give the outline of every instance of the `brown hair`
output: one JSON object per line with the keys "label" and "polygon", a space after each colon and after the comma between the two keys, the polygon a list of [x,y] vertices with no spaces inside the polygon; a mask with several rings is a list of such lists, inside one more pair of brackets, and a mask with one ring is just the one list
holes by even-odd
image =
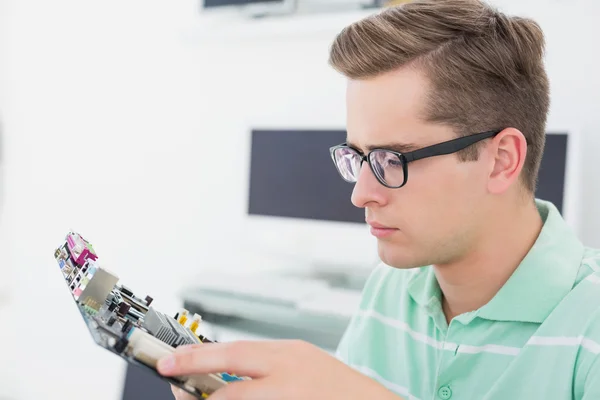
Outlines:
{"label": "brown hair", "polygon": [[[508,16],[477,0],[419,0],[391,7],[346,27],[338,34],[331,47],[329,64],[350,79],[367,79],[409,65],[422,68],[433,86],[427,97],[424,120],[450,125],[461,135],[509,127],[519,129],[527,139],[528,149],[521,180],[532,193],[537,185],[537,177],[545,141],[545,127],[549,104],[549,85],[543,62],[545,42],[542,30],[536,22],[525,18]],[[460,161],[477,160],[479,146],[475,145],[458,153]]]}

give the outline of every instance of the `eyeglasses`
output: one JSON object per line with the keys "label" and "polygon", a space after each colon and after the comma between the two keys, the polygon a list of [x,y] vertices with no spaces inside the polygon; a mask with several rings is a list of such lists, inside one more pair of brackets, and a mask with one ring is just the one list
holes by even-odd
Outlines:
{"label": "eyeglasses", "polygon": [[430,157],[454,153],[485,139],[492,138],[502,130],[494,130],[461,137],[412,151],[402,153],[386,149],[375,149],[365,155],[344,143],[330,148],[330,154],[335,165],[342,178],[348,182],[355,183],[358,179],[363,162],[367,161],[372,171],[380,183],[389,188],[400,188],[406,184],[408,177],[408,170],[407,166],[410,162]]}

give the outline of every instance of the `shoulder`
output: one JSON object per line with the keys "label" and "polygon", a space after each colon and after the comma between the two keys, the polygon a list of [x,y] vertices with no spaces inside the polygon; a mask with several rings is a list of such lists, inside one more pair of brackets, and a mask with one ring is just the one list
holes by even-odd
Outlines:
{"label": "shoulder", "polygon": [[[575,265],[576,271],[575,278],[570,287],[565,296],[561,301],[557,309],[563,311],[577,307],[578,303],[586,303],[584,315],[590,317],[596,310],[600,310],[600,249],[585,247],[578,258],[578,265]],[[572,267],[564,266],[567,269]],[[578,314],[581,318],[581,313]]]}
{"label": "shoulder", "polygon": [[569,305],[562,309],[562,316],[561,331],[568,331],[576,328],[579,332],[572,332],[571,342],[578,347],[574,369],[575,399],[585,399],[600,398],[600,249],[585,248],[575,283],[570,293],[563,301],[564,305]]}
{"label": "shoulder", "polygon": [[576,278],[570,291],[562,301],[563,305],[562,310],[569,309],[579,309],[578,315],[590,318],[590,322],[600,319],[600,249],[585,248],[579,266]]}
{"label": "shoulder", "polygon": [[[577,314],[583,314],[587,316],[584,334],[591,335],[600,344],[600,249],[585,248],[575,283],[569,295],[573,300],[571,310],[578,310]],[[600,353],[600,345],[598,345],[597,353]]]}
{"label": "shoulder", "polygon": [[[582,273],[584,276],[577,285],[575,290],[579,290],[579,294],[577,297],[577,305],[571,308],[572,314],[587,313],[585,320],[584,325],[579,333],[573,340],[578,347],[574,369],[574,379],[575,391],[578,395],[574,398],[588,400],[600,398],[600,271],[597,270],[590,273]],[[565,321],[566,326],[571,321]]]}
{"label": "shoulder", "polygon": [[590,334],[600,341],[600,249],[584,248],[578,268],[578,272],[571,288],[555,309],[553,315],[552,322],[561,322],[553,324],[558,331],[574,329],[579,330],[581,334]]}

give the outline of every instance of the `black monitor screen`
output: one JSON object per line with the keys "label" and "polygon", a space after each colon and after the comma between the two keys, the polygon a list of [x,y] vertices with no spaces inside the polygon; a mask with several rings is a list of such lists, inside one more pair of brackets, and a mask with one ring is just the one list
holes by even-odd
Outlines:
{"label": "black monitor screen", "polygon": [[204,0],[203,6],[206,8],[210,8],[230,6],[240,6],[252,4],[263,3],[280,3],[284,0]]}
{"label": "black monitor screen", "polygon": [[341,179],[329,155],[329,147],[344,142],[346,138],[346,130],[254,130],[252,134],[249,199],[249,214],[335,221],[340,221],[365,223],[364,210],[355,207],[350,201],[353,185]]}
{"label": "black monitor screen", "polygon": [[[350,201],[353,185],[342,180],[335,168],[328,151],[329,147],[344,142],[346,138],[346,130],[254,130],[252,134],[249,200],[248,214],[254,215],[364,223],[364,210],[355,207]],[[562,213],[565,176],[567,134],[547,134],[546,148],[540,169],[538,188],[535,196],[553,202]]]}
{"label": "black monitor screen", "polygon": [[536,192],[536,197],[550,201],[556,206],[561,213],[563,212],[564,194],[566,178],[567,151],[568,145],[568,135],[565,133],[553,133],[546,135],[546,144],[542,160],[538,177],[538,186]]}

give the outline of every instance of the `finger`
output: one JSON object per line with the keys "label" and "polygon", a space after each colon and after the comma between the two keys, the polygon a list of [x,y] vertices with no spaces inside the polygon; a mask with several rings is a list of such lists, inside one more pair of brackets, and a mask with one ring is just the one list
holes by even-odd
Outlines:
{"label": "finger", "polygon": [[175,352],[186,352],[200,348],[201,346],[205,346],[202,344],[193,344],[189,345],[185,345],[179,346],[175,349]]}
{"label": "finger", "polygon": [[272,390],[265,384],[263,380],[252,380],[250,381],[239,381],[233,382],[221,388],[209,396],[209,400],[266,400],[275,399],[280,400],[281,396],[277,397],[272,395]]}
{"label": "finger", "polygon": [[225,372],[240,375],[255,377],[267,376],[275,368],[276,358],[279,350],[283,344],[277,341],[240,341],[238,342],[205,344],[180,350],[164,358],[160,359],[157,365],[157,369],[162,375],[171,376]]}
{"label": "finger", "polygon": [[176,400],[196,400],[196,398],[182,389],[173,385],[171,385],[172,392]]}

